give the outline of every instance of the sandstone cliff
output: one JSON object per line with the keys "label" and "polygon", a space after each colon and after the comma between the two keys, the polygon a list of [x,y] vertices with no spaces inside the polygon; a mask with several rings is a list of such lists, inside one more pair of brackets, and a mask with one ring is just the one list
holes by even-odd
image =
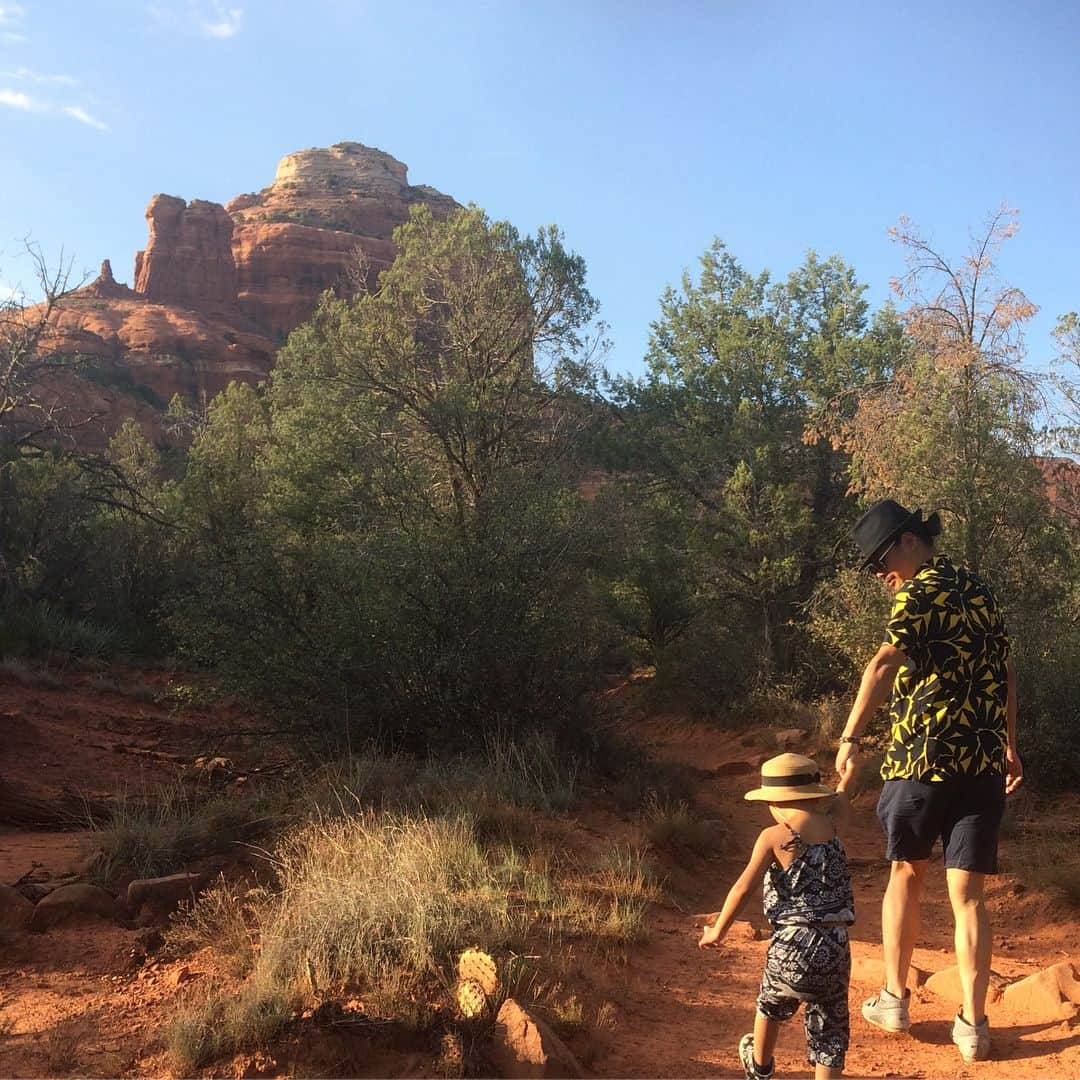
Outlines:
{"label": "sandstone cliff", "polygon": [[[155,195],[146,210],[149,232],[147,247],[136,255],[133,288],[117,283],[107,259],[97,280],[68,297],[57,309],[48,346],[88,357],[82,381],[94,383],[91,398],[104,416],[96,438],[87,433],[81,442],[99,443],[128,415],[135,415],[148,433],[159,436],[153,417],[175,392],[194,402],[204,401],[235,380],[254,382],[264,378],[273,365],[275,353],[290,331],[310,316],[322,291],[337,286],[360,252],[375,273],[393,260],[392,233],[417,203],[428,203],[439,217],[450,214],[459,204],[430,187],[409,185],[406,166],[386,153],[353,142],[288,154],[279,164],[273,183],[258,193],[237,196],[225,206],[197,199],[189,203],[170,195]],[[72,392],[87,398],[88,386]]]}

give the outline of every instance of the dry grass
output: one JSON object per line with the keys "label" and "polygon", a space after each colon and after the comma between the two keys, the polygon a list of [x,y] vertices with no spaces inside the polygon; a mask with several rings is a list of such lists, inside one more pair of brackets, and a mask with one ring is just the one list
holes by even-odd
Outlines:
{"label": "dry grass", "polygon": [[652,792],[646,799],[642,814],[644,833],[650,843],[659,848],[687,851],[700,855],[716,851],[723,837],[716,822],[704,821],[687,800],[672,800]]}
{"label": "dry grass", "polygon": [[628,846],[612,848],[605,852],[591,871],[570,878],[564,891],[553,899],[555,910],[565,932],[572,936],[586,939],[599,949],[614,957],[620,948],[640,940],[645,931],[645,919],[649,905],[660,897],[660,888],[643,849]]}
{"label": "dry grass", "polygon": [[120,674],[102,671],[91,675],[87,681],[87,685],[100,693],[110,693],[129,698],[147,704],[155,702],[158,696],[157,690],[150,684],[142,680],[132,681],[123,679]]}
{"label": "dry grass", "polygon": [[165,1041],[178,1075],[186,1076],[226,1054],[264,1047],[292,1017],[296,996],[289,989],[262,979],[252,978],[237,991],[213,989],[201,996],[184,999],[177,1007],[165,1035]]}
{"label": "dry grass", "polygon": [[311,976],[319,986],[338,987],[354,981],[375,985],[401,984],[411,992],[412,977],[432,976],[446,967],[455,951],[473,942],[500,947],[520,932],[522,914],[512,902],[512,869],[498,863],[478,842],[467,818],[441,819],[367,811],[350,818],[316,821],[285,836],[272,857],[281,888],[263,923],[259,970],[272,971],[277,980]]}
{"label": "dry grass", "polygon": [[[346,993],[362,998],[366,1018],[421,1030],[441,1028],[450,1035],[442,1067],[449,1076],[458,1068],[458,1046],[467,1072],[483,1041],[475,1020],[447,1025],[459,952],[477,945],[500,960],[500,985],[525,990],[521,957],[530,955],[531,984],[540,989],[537,971],[556,971],[565,952],[586,947],[616,958],[643,935],[646,912],[660,892],[643,849],[614,847],[593,865],[577,865],[559,847],[543,846],[544,818],[572,802],[577,781],[576,765],[561,764],[553,744],[538,739],[518,747],[492,739],[483,758],[424,764],[402,757],[359,754],[314,775],[302,794],[293,794],[294,814],[301,819],[264,854],[274,879],[267,890],[245,890],[222,881],[175,919],[166,939],[174,956],[210,945],[228,973],[245,980],[239,995],[218,991],[184,1003],[170,1027],[167,1041],[178,1069],[188,1070],[273,1037],[298,1002],[319,1003]],[[182,802],[174,800],[149,819],[144,811],[115,822],[113,850],[131,859],[131,851],[176,852],[202,846],[203,813],[190,823]],[[553,1007],[561,1025],[587,1023],[570,991],[561,990]]]}
{"label": "dry grass", "polygon": [[64,687],[64,682],[49,670],[48,666],[43,664],[35,664],[16,657],[0,658],[0,677],[6,678],[16,682],[23,686],[41,689],[58,689]]}
{"label": "dry grass", "polygon": [[79,1069],[81,1061],[81,1049],[87,1040],[88,1033],[85,1026],[77,1021],[65,1021],[59,1023],[48,1031],[42,1040],[42,1046],[50,1075],[56,1076],[69,1074]]}
{"label": "dry grass", "polygon": [[91,822],[95,845],[103,851],[102,873],[108,875],[122,868],[139,877],[149,877],[176,872],[195,859],[237,850],[237,845],[250,844],[280,827],[286,821],[284,795],[280,792],[265,790],[251,794],[207,798],[192,793],[178,782],[160,790],[152,801],[136,799],[122,792],[115,801],[108,822]]}
{"label": "dry grass", "polygon": [[165,936],[165,944],[170,954],[180,956],[197,951],[205,947],[211,947],[227,973],[235,977],[245,977],[253,968],[258,949],[258,925],[260,904],[265,901],[267,894],[262,889],[249,889],[245,884],[227,882],[223,879],[201,894],[198,903],[184,907],[173,916]]}
{"label": "dry grass", "polygon": [[1026,885],[1041,889],[1072,908],[1080,908],[1080,821],[1075,798],[1051,801],[1022,790],[1014,797],[1002,828],[1006,839],[1002,861],[1002,869],[1014,875]]}
{"label": "dry grass", "polygon": [[[179,1068],[191,1069],[230,1052],[252,1048],[283,1024],[299,992],[306,1000],[327,1000],[346,992],[360,994],[367,1017],[421,1030],[443,1023],[460,951],[478,945],[502,960],[502,986],[521,982],[510,958],[527,954],[557,958],[567,942],[587,940],[597,950],[619,950],[642,937],[646,910],[659,891],[642,850],[613,849],[593,867],[562,865],[554,854],[483,841],[468,814],[432,818],[424,813],[368,810],[317,818],[285,835],[269,856],[277,879],[273,891],[242,894],[223,883],[203,895],[193,908],[176,919],[168,937],[173,952],[211,944],[235,972],[250,970],[241,995],[214,994],[184,1005],[169,1030],[168,1043]],[[471,1058],[475,1031],[457,1027],[467,1065]],[[568,1024],[576,1007],[564,993],[559,1006]],[[446,1067],[452,1071],[457,1055],[448,1053]]]}

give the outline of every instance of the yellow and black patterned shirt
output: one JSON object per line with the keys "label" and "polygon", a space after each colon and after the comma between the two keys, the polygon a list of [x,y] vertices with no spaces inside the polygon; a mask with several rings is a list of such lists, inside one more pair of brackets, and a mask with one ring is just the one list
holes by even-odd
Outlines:
{"label": "yellow and black patterned shirt", "polygon": [[1007,664],[1009,648],[1004,622],[990,588],[977,575],[956,566],[945,556],[937,556],[923,566],[895,595],[891,616],[883,640],[903,651],[907,657],[894,682],[891,707],[891,743],[881,770],[882,779],[913,779],[929,782],[990,771],[1004,773],[1007,736]]}

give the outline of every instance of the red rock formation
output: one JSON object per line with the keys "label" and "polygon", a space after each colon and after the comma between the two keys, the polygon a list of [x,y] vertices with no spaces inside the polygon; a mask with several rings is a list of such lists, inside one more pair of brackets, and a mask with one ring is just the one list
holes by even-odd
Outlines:
{"label": "red rock formation", "polygon": [[339,284],[343,273],[355,262],[357,248],[364,253],[370,266],[377,272],[393,260],[392,230],[407,220],[413,204],[428,203],[439,217],[451,213],[459,204],[429,187],[408,185],[406,166],[387,154],[351,141],[323,149],[309,149],[288,155],[279,163],[274,182],[260,193],[240,196],[226,205],[234,220],[233,249],[238,271],[241,309],[265,332],[279,340],[311,315],[320,293]]}
{"label": "red rock formation", "polygon": [[1080,463],[1070,458],[1060,457],[1042,457],[1035,460],[1046,482],[1048,500],[1056,510],[1073,518],[1076,522],[1080,523]]}
{"label": "red rock formation", "polygon": [[408,185],[406,166],[383,152],[352,143],[288,154],[280,163],[273,183],[261,192],[237,197],[227,205],[155,195],[145,212],[149,227],[148,247],[136,255],[134,290],[116,282],[107,259],[97,279],[59,304],[47,346],[87,357],[93,384],[70,388],[72,398],[101,409],[106,415],[86,445],[102,443],[127,415],[136,415],[146,429],[146,414],[179,393],[192,401],[205,401],[234,380],[256,382],[267,376],[283,338],[312,314],[321,292],[337,287],[360,251],[375,272],[390,264],[395,254],[390,236],[416,203],[428,203],[439,217],[449,214],[459,204],[429,187]]}
{"label": "red rock formation", "polygon": [[222,205],[195,199],[189,206],[182,199],[158,194],[151,201],[146,212],[150,235],[147,248],[135,256],[135,291],[153,302],[189,308],[209,313],[228,312],[235,309],[237,301],[237,273],[232,248],[233,221]]}
{"label": "red rock formation", "polygon": [[81,294],[90,297],[101,299],[123,299],[134,298],[136,294],[128,286],[120,284],[115,281],[109,259],[105,259],[102,263],[98,278],[89,285],[81,290]]}
{"label": "red rock formation", "polygon": [[394,245],[387,239],[364,237],[342,231],[291,224],[260,222],[236,227],[234,243],[240,281],[239,305],[241,310],[273,341],[280,344],[292,330],[310,317],[321,294],[339,284],[345,271],[355,262],[358,248],[366,254],[374,269],[381,269],[393,261]]}

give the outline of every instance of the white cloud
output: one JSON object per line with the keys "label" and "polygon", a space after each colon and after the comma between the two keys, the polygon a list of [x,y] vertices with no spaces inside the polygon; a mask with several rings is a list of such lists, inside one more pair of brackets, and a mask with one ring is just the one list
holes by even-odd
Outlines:
{"label": "white cloud", "polygon": [[72,86],[76,85],[76,81],[73,77],[66,75],[51,75],[38,73],[25,67],[20,67],[12,71],[6,71],[0,72],[0,79],[28,82],[38,85],[45,85]]}
{"label": "white cloud", "polygon": [[228,39],[239,33],[244,12],[242,8],[233,8],[227,9],[219,3],[213,3],[213,13],[208,15],[200,14],[199,18],[201,31],[208,36],[219,39]]}
{"label": "white cloud", "polygon": [[160,29],[173,32],[180,31],[194,32],[202,36],[222,40],[234,37],[240,33],[245,10],[240,7],[228,7],[220,0],[187,0],[187,3],[151,4],[146,9],[147,15]]}
{"label": "white cloud", "polygon": [[58,107],[30,96],[23,92],[9,89],[0,89],[0,107],[7,107],[34,113],[61,113],[83,124],[102,131],[110,131],[108,125],[80,106],[69,105]]}
{"label": "white cloud", "polygon": [[44,103],[39,101],[20,91],[0,89],[0,106],[5,106],[31,112],[41,112],[48,111],[48,106]]}
{"label": "white cloud", "polygon": [[0,25],[9,25],[20,20],[26,14],[26,9],[20,4],[0,4]]}
{"label": "white cloud", "polygon": [[91,115],[85,109],[77,106],[64,106],[61,111],[68,116],[86,125],[102,131],[108,131],[110,130],[107,124]]}

